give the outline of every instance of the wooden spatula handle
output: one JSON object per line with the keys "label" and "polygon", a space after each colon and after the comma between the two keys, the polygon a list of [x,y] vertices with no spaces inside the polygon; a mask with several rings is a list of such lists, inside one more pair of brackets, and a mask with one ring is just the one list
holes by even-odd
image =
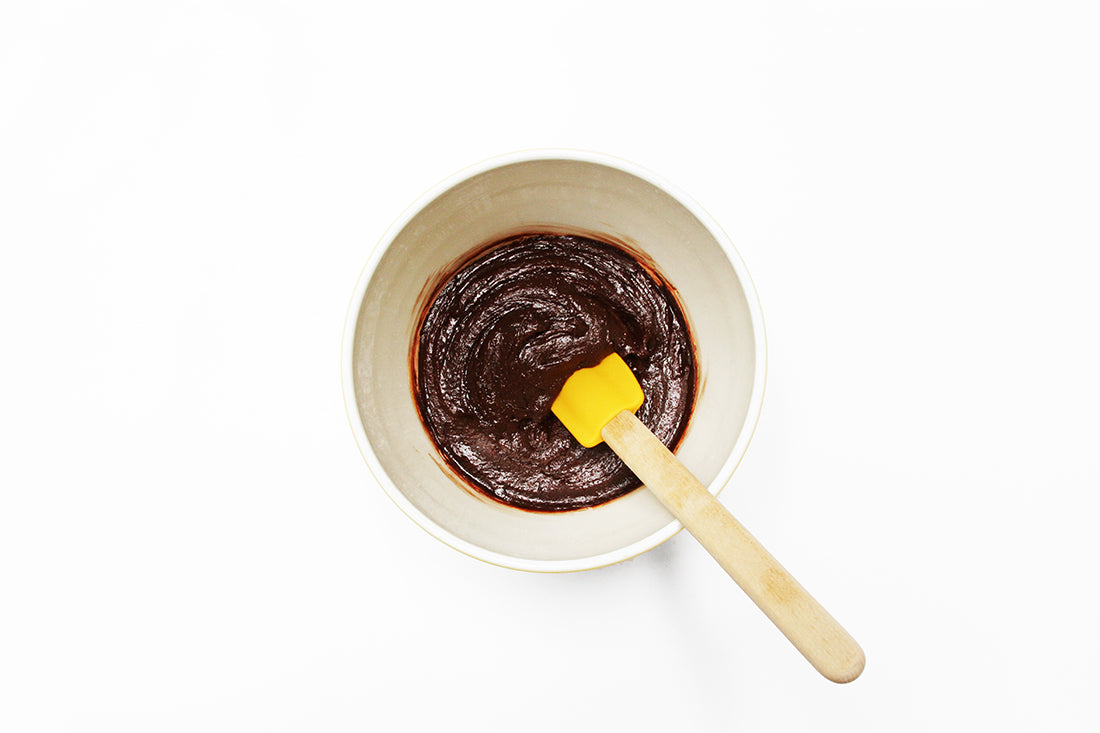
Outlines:
{"label": "wooden spatula handle", "polygon": [[815,668],[828,679],[840,683],[853,681],[863,670],[865,659],[862,649],[848,633],[774,558],[631,412],[623,410],[602,429],[604,440],[711,555]]}

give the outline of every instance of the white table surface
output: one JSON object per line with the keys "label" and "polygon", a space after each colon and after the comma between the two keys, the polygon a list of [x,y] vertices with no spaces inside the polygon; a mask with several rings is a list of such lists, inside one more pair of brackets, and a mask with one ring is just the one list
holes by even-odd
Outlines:
{"label": "white table surface", "polygon": [[[0,731],[1098,730],[1100,599],[1097,589],[1100,414],[1100,215],[1100,17],[1095,3],[868,2],[829,3],[385,3],[5,3],[0,11],[0,439]],[[586,148],[625,157],[673,181],[705,206],[729,233],[755,276],[770,340],[768,386],[757,436],[722,499],[866,647],[868,669],[853,685],[833,686],[815,673],[686,534],[619,567],[552,577],[498,569],[453,552],[408,521],[373,482],[352,440],[340,394],[339,353],[347,300],[372,246],[401,210],[440,178],[492,154],[543,146]]]}

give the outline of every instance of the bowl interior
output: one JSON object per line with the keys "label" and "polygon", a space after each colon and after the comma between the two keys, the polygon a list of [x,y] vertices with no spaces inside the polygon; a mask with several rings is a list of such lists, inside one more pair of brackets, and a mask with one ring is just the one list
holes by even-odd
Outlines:
{"label": "bowl interior", "polygon": [[649,492],[637,491],[598,507],[563,513],[534,513],[499,504],[468,487],[441,459],[417,415],[410,378],[410,352],[418,315],[433,287],[470,250],[506,236],[527,231],[586,233],[622,242],[650,259],[677,291],[693,331],[697,350],[700,383],[694,414],[677,456],[716,494],[744,452],[759,410],[762,355],[755,294],[737,271],[743,268],[732,249],[724,249],[717,233],[677,199],[638,172],[630,172],[613,164],[584,159],[540,158],[510,162],[470,174],[409,213],[382,242],[372,271],[368,266],[362,300],[353,304],[348,360],[352,422],[368,462],[393,499],[424,528],[459,549],[492,562],[525,569],[580,569],[615,562],[660,543],[680,527]]}

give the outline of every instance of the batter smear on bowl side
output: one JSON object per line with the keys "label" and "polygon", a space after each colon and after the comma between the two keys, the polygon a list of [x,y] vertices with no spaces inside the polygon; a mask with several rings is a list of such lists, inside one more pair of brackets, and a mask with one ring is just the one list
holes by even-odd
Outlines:
{"label": "batter smear on bowl side", "polygon": [[620,353],[637,378],[647,398],[636,415],[666,445],[674,449],[688,425],[697,389],[695,355],[688,324],[671,288],[660,277],[619,246],[582,236],[534,233],[515,236],[496,243],[468,259],[442,282],[424,310],[415,341],[413,382],[417,405],[428,433],[446,461],[477,490],[498,501],[527,510],[564,511],[599,505],[637,488],[641,483],[606,445],[588,449],[581,447],[549,409],[566,379],[578,369],[594,366],[613,351]]}

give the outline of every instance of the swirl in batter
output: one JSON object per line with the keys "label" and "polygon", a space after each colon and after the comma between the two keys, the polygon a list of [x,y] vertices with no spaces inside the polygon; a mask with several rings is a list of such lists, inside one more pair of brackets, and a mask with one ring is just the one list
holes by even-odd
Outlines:
{"label": "swirl in batter", "polygon": [[422,316],[413,360],[416,400],[426,429],[445,460],[476,489],[496,500],[525,509],[543,511],[573,510],[606,502],[638,487],[641,483],[606,445],[583,449],[549,409],[568,376],[579,369],[593,366],[615,350],[622,356],[640,382],[646,398],[637,415],[667,447],[674,448],[686,430],[695,398],[696,372],[694,350],[686,319],[669,285],[620,247],[586,237],[549,234],[526,234],[500,241],[459,267],[437,290]]}

